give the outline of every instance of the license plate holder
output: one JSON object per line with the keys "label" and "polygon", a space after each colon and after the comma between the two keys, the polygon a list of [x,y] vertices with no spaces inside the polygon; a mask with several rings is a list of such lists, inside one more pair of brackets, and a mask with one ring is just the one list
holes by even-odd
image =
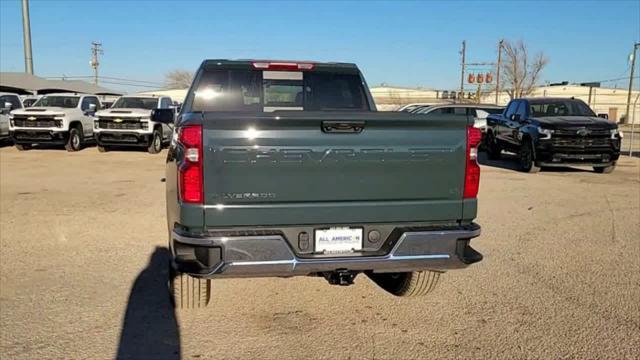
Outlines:
{"label": "license plate holder", "polygon": [[335,254],[352,253],[362,249],[363,239],[363,228],[343,227],[331,227],[324,229],[316,229],[314,235],[315,253]]}

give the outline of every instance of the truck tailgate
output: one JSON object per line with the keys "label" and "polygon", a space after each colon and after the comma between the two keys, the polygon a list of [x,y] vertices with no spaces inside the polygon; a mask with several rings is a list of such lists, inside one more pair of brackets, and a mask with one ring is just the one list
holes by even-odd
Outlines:
{"label": "truck tailgate", "polygon": [[461,217],[465,159],[467,117],[458,115],[419,115],[391,112],[326,112],[280,111],[266,114],[203,113],[205,220],[206,227],[223,227],[247,225],[332,224],[420,221],[450,221]]}

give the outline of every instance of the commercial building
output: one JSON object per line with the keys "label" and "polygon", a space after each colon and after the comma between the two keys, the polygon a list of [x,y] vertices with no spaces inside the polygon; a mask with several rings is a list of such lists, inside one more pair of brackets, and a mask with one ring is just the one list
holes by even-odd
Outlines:
{"label": "commercial building", "polygon": [[71,92],[84,93],[98,95],[102,101],[111,101],[118,96],[122,95],[122,92],[109,89],[79,80],[50,80],[46,79],[26,73],[10,72],[0,72],[0,91],[5,92],[11,92],[23,95],[46,94],[60,92]]}

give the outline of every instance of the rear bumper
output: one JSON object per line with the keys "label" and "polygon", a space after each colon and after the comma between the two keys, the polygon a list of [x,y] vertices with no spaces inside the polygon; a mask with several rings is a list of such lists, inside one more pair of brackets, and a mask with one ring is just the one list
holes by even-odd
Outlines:
{"label": "rear bumper", "polygon": [[174,265],[178,270],[195,276],[208,278],[229,277],[256,277],[275,276],[282,277],[308,275],[339,270],[355,271],[396,272],[417,271],[431,269],[452,269],[463,268],[471,264],[482,260],[482,255],[469,246],[470,239],[480,235],[480,226],[473,224],[471,226],[455,229],[404,232],[386,255],[376,256],[329,256],[319,255],[301,258],[295,255],[285,238],[281,235],[238,236],[228,237],[192,237],[172,231],[172,250],[174,257]]}

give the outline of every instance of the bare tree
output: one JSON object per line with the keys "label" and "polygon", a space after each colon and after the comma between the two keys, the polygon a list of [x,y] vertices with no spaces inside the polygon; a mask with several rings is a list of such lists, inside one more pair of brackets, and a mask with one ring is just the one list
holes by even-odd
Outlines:
{"label": "bare tree", "polygon": [[544,68],[548,64],[548,60],[542,52],[538,53],[530,60],[529,53],[526,44],[521,40],[516,43],[505,41],[503,45],[504,57],[501,70],[502,72],[501,86],[509,95],[511,99],[522,97],[529,95],[537,84],[541,73]]}
{"label": "bare tree", "polygon": [[188,88],[191,84],[193,77],[193,73],[186,70],[177,69],[169,72],[165,75],[165,83],[166,88],[171,89],[181,89]]}

